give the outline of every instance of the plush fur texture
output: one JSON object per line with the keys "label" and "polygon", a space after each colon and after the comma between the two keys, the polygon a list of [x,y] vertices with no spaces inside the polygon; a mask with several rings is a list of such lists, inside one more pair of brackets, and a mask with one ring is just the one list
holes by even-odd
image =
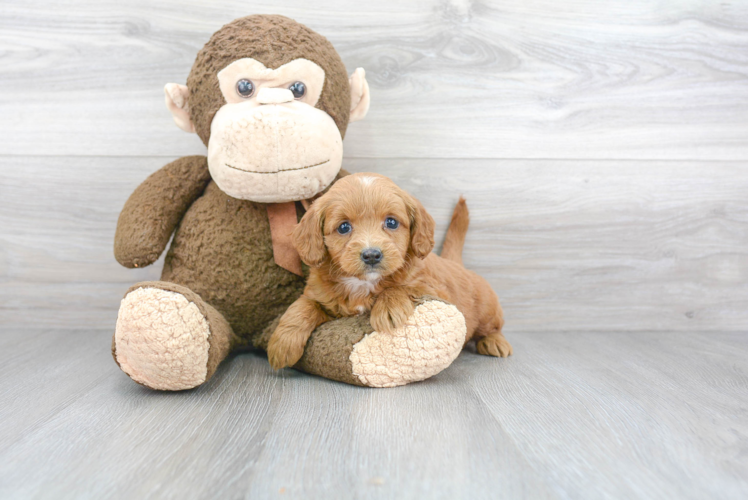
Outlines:
{"label": "plush fur texture", "polygon": [[[269,361],[274,368],[292,365],[300,358],[307,340],[314,328],[331,319],[359,314],[371,310],[371,326],[379,332],[390,332],[402,326],[414,313],[414,300],[425,295],[433,295],[453,303],[465,317],[467,328],[466,342],[477,337],[479,353],[504,357],[512,354],[512,347],[502,335],[503,313],[496,295],[486,281],[461,265],[461,247],[470,221],[464,199],[457,204],[445,245],[452,261],[432,254],[434,222],[420,203],[383,176],[368,173],[351,175],[337,182],[328,192],[314,203],[294,232],[294,240],[302,260],[313,266],[304,293],[284,314],[268,345]],[[382,256],[380,260],[366,262],[366,253],[374,250]]]}
{"label": "plush fur texture", "polygon": [[139,288],[129,294],[123,301],[116,328],[115,341],[118,348],[115,353],[115,358],[120,367],[134,380],[148,386],[164,390],[176,390],[194,387],[204,382],[207,377],[210,329],[208,322],[195,305],[180,294],[153,288]]}
{"label": "plush fur texture", "polygon": [[146,386],[163,390],[178,390],[189,389],[201,384],[213,374],[221,361],[230,351],[234,339],[230,327],[216,310],[203,302],[189,290],[170,283],[151,282],[138,285],[129,291],[123,300],[113,341],[115,361],[132,379]]}
{"label": "plush fur texture", "polygon": [[114,256],[120,264],[129,268],[143,267],[151,264],[157,260],[186,211],[203,192],[211,180],[205,156],[191,156],[181,158],[163,167],[148,177],[129,197],[119,216],[114,243]]}
{"label": "plush fur texture", "polygon": [[[121,214],[115,238],[115,257],[128,268],[146,265],[156,260],[173,232],[174,237],[164,263],[161,280],[186,287],[221,312],[232,327],[235,334],[247,343],[300,295],[305,283],[304,278],[275,265],[266,204],[232,198],[222,192],[209,177],[206,157],[186,157],[167,165],[147,179],[131,196]],[[297,203],[297,218],[305,213],[301,203]]]}
{"label": "plush fur texture", "polygon": [[[275,264],[269,222],[265,204],[231,198],[211,182],[203,194],[184,215],[166,258],[161,279],[187,286],[223,314],[238,336],[248,341],[253,333],[261,330],[296,299],[304,285],[304,277],[295,275]],[[298,217],[304,212],[301,205],[297,204]]]}
{"label": "plush fur texture", "polygon": [[465,318],[454,305],[438,300],[422,300],[417,300],[414,312],[401,327],[389,333],[373,332],[354,345],[350,357],[352,371],[363,384],[374,387],[392,387],[426,379],[438,373],[451,364],[459,354],[464,344],[466,336]]}

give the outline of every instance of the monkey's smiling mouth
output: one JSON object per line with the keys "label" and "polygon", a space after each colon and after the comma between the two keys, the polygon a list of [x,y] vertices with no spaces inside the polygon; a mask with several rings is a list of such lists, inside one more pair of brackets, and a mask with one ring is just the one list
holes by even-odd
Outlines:
{"label": "monkey's smiling mouth", "polygon": [[322,165],[330,162],[330,159],[318,163],[302,167],[285,169],[280,170],[276,171],[263,171],[249,170],[240,168],[230,165],[226,163],[225,166],[239,171],[247,173],[268,174],[276,174],[289,171],[295,171],[307,169]]}

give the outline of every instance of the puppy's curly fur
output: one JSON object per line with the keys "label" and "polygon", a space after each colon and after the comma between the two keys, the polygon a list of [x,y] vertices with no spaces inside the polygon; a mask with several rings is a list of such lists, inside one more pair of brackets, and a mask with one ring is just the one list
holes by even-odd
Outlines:
{"label": "puppy's curly fur", "polygon": [[309,336],[316,327],[333,318],[363,314],[370,311],[372,328],[386,333],[401,326],[414,312],[413,301],[425,295],[437,296],[455,305],[465,317],[467,328],[466,342],[476,339],[478,353],[500,357],[512,355],[512,347],[502,334],[503,314],[497,296],[485,280],[462,266],[462,249],[469,222],[469,216],[465,200],[461,198],[455,209],[447,234],[441,258],[432,252],[434,244],[434,221],[419,202],[384,176],[370,173],[349,175],[337,181],[327,193],[314,202],[292,234],[294,243],[301,257],[311,268],[304,294],[289,307],[269,341],[268,355],[271,366],[276,369],[293,365],[300,359]]}

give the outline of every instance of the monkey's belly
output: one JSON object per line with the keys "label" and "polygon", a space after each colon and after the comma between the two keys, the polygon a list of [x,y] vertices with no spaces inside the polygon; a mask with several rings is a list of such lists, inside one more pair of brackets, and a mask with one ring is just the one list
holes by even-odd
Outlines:
{"label": "monkey's belly", "polygon": [[225,316],[237,335],[248,340],[252,334],[260,331],[291,304],[303,291],[305,279],[275,265],[266,205],[229,197],[211,181],[203,195],[188,210],[177,229],[166,259],[161,279],[186,286],[195,292]]}

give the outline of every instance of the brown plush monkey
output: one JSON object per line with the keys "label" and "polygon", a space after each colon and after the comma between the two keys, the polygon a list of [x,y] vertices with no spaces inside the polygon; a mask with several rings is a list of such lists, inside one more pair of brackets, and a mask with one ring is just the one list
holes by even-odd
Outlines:
{"label": "brown plush monkey", "polygon": [[[114,247],[117,260],[126,267],[143,267],[155,262],[173,235],[160,281],[139,283],[130,288],[122,300],[112,344],[113,355],[120,368],[134,380],[153,389],[178,390],[196,387],[206,381],[232,349],[249,346],[264,348],[278,318],[303,291],[305,270],[290,242],[291,231],[309,203],[341,175],[342,141],[348,123],[364,117],[369,107],[369,93],[363,69],[358,69],[349,79],[339,55],[324,37],[286,17],[258,15],[237,19],[218,30],[198,54],[185,86],[171,83],[165,86],[166,103],[180,129],[197,133],[209,150],[207,156],[184,157],[167,165],[147,178],[128,199],[119,217]],[[315,331],[297,368],[347,383],[374,386],[392,386],[426,378],[448,366],[462,348],[465,332],[464,319],[453,306],[426,297],[406,326],[387,336],[372,331],[367,317],[334,320]]]}

